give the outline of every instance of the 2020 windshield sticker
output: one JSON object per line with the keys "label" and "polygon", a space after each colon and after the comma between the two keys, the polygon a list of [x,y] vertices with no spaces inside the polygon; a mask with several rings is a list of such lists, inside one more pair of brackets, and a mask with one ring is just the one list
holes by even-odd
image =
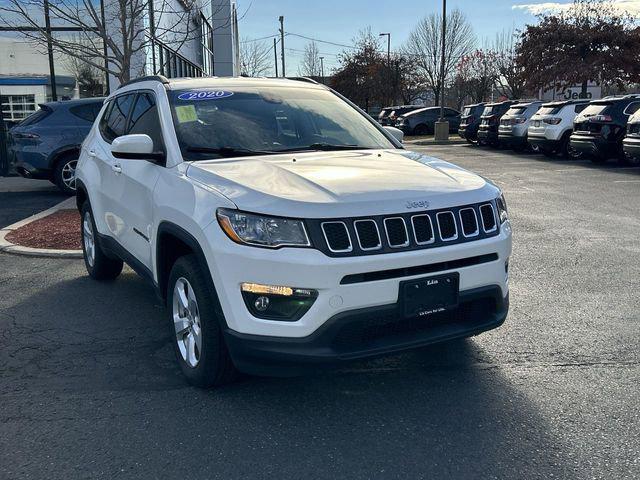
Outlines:
{"label": "2020 windshield sticker", "polygon": [[214,100],[218,99],[227,98],[235,94],[234,92],[221,90],[211,90],[207,91],[192,91],[186,92],[179,94],[177,98],[184,101]]}

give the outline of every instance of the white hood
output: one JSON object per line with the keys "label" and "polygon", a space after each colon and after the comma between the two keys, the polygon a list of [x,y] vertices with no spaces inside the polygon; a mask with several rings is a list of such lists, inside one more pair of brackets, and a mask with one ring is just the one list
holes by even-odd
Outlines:
{"label": "white hood", "polygon": [[421,210],[442,208],[486,201],[495,198],[498,192],[497,188],[479,176],[442,160],[405,150],[364,150],[360,151],[308,152],[192,162],[187,171],[187,176],[220,192],[236,204],[239,209],[259,213],[302,218],[329,218],[399,213],[412,209]]}

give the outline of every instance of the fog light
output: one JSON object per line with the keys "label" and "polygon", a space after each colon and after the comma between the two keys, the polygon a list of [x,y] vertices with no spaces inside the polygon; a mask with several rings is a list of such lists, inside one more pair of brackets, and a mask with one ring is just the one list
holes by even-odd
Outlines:
{"label": "fog light", "polygon": [[258,318],[285,321],[297,321],[306,313],[315,301],[318,295],[316,290],[283,286],[276,286],[253,283],[241,283],[241,292],[246,306],[252,315]]}

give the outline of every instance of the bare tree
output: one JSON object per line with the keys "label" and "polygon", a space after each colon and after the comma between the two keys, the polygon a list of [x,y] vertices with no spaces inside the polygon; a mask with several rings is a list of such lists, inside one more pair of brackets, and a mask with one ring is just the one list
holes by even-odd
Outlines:
{"label": "bare tree", "polygon": [[264,76],[271,72],[272,66],[272,56],[271,46],[265,42],[258,42],[247,39],[243,39],[240,43],[240,67],[241,75],[252,77]]}
{"label": "bare tree", "polygon": [[[101,70],[82,60],[76,57],[66,56],[62,59],[62,63],[67,70],[72,73],[76,80],[81,98],[101,96],[104,92],[105,82]],[[96,62],[101,61],[97,58]]]}
{"label": "bare tree", "polygon": [[316,42],[312,41],[305,46],[303,57],[298,69],[299,75],[310,77],[319,77],[322,75],[321,68],[320,52]]}
{"label": "bare tree", "polygon": [[[432,90],[435,98],[435,105],[439,104],[440,94],[443,87],[440,72],[442,45],[442,14],[430,14],[421,20],[411,33],[404,48],[404,54],[414,58],[417,66],[417,73],[422,76],[427,87]],[[453,9],[447,16],[445,36],[446,43],[445,50],[445,85],[452,77],[461,58],[473,50],[475,43],[475,36],[471,26],[462,12],[458,9]]]}
{"label": "bare tree", "polygon": [[[54,50],[78,59],[101,71],[114,75],[122,84],[137,75],[144,67],[144,52],[152,46],[152,35],[171,49],[177,50],[185,43],[194,39],[199,33],[200,9],[196,1],[148,0],[104,0],[105,10],[104,22],[98,3],[93,0],[48,0],[52,24],[70,26],[80,29],[79,37],[68,37],[48,33],[40,19],[47,0],[4,0],[0,5],[0,25],[16,28],[28,27],[20,31],[22,36],[44,51],[50,41]],[[153,15],[152,32],[145,25]],[[106,63],[104,46],[106,45]],[[142,62],[135,60],[142,57]]]}
{"label": "bare tree", "polygon": [[494,46],[496,66],[499,74],[496,78],[496,86],[500,94],[508,98],[517,99],[522,97],[526,92],[526,85],[524,73],[524,69],[517,62],[518,35],[512,30],[504,30],[497,35]]}

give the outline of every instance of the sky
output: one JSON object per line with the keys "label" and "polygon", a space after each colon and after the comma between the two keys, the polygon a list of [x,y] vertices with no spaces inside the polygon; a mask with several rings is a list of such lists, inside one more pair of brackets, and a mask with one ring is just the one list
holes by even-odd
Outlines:
{"label": "sky", "polygon": [[[391,32],[391,51],[400,48],[420,18],[435,12],[441,12],[442,4],[440,0],[271,0],[237,0],[240,17],[239,28],[241,39],[245,41],[277,34],[279,26],[278,17],[282,14],[285,18],[285,31],[343,45],[351,45],[359,31],[370,26],[373,33]],[[459,8],[468,17],[480,46],[484,41],[493,42],[497,34],[505,30],[518,29],[537,21],[534,15],[564,8],[571,4],[571,0],[563,0],[559,2],[546,2],[531,0],[447,0],[447,9]],[[298,74],[298,67],[304,47],[310,40],[289,35],[285,39],[285,50],[286,73],[290,76]],[[318,42],[320,53],[324,56],[325,72],[338,65],[337,56],[345,47]],[[640,0],[615,0],[616,5],[640,18]],[[259,41],[272,46],[272,38]],[[386,51],[386,37],[380,43]]]}

